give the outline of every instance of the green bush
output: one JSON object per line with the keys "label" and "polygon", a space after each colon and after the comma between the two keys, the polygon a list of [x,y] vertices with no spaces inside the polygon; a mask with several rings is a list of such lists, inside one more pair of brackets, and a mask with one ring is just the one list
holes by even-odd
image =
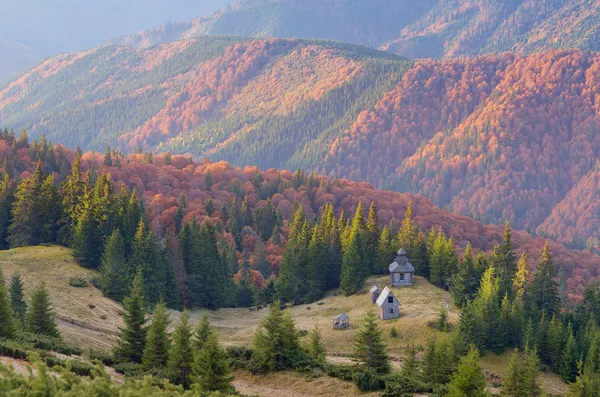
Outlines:
{"label": "green bush", "polygon": [[129,362],[116,363],[118,364],[113,365],[113,369],[117,372],[122,374],[128,377],[139,377],[145,375],[146,371],[141,364]]}
{"label": "green bush", "polygon": [[87,281],[96,288],[99,289],[101,289],[101,284],[100,277],[98,276],[92,276],[94,277],[90,277]]}
{"label": "green bush", "polygon": [[248,368],[248,366],[252,358],[253,352],[252,348],[244,347],[229,347],[225,350],[230,360],[232,367],[240,369],[244,369]]}
{"label": "green bush", "polygon": [[113,355],[109,352],[101,350],[91,349],[90,349],[88,353],[90,361],[94,362],[95,361],[99,361],[103,364],[107,366],[112,366],[115,364],[115,360]]}
{"label": "green bush", "polygon": [[382,376],[373,371],[366,371],[364,372],[355,372],[353,376],[353,381],[356,385],[361,391],[373,391],[380,390],[385,388],[385,384],[384,380]]}
{"label": "green bush", "polygon": [[37,349],[49,351],[54,351],[62,354],[69,355],[82,355],[82,350],[75,347],[69,345],[62,340],[57,338],[50,337],[45,335],[41,335],[24,332],[19,335],[19,340],[24,343],[26,343]]}
{"label": "green bush", "polygon": [[33,346],[17,342],[18,341],[10,340],[0,339],[0,356],[6,356],[17,359],[27,359],[29,353],[33,348]]}
{"label": "green bush", "polygon": [[83,288],[87,287],[88,283],[87,279],[83,277],[79,276],[73,276],[68,280],[69,285],[78,288]]}
{"label": "green bush", "polygon": [[354,372],[353,368],[349,366],[338,365],[336,364],[327,363],[323,365],[323,369],[328,376],[338,378],[347,381],[352,381]]}
{"label": "green bush", "polygon": [[415,393],[427,393],[432,391],[432,387],[416,379],[410,378],[399,375],[388,375],[384,377],[385,386],[385,390],[381,397],[398,397],[411,396]]}
{"label": "green bush", "polygon": [[394,326],[390,331],[390,336],[394,338],[398,337],[398,333],[396,328]]}

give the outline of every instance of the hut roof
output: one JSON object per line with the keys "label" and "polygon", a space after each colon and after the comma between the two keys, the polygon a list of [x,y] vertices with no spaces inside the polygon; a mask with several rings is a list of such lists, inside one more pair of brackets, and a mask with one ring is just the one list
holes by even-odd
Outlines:
{"label": "hut roof", "polygon": [[375,286],[372,287],[369,292],[372,294],[373,293],[379,292],[381,291],[379,287],[375,285]]}
{"label": "hut roof", "polygon": [[399,273],[415,272],[414,266],[409,262],[406,251],[404,249],[400,248],[397,253],[398,254],[394,261],[389,266],[389,272],[392,273],[398,272]]}
{"label": "hut roof", "polygon": [[334,320],[337,320],[344,321],[349,319],[349,316],[346,314],[344,313],[339,315],[335,317],[334,316]]}
{"label": "hut roof", "polygon": [[379,307],[381,307],[387,300],[388,296],[390,296],[390,295],[395,297],[390,289],[386,286],[379,297],[376,302]]}

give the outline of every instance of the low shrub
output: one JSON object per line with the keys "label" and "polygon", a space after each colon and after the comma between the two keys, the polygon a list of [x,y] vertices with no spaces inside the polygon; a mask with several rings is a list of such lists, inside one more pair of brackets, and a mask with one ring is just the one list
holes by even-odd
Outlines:
{"label": "low shrub", "polygon": [[252,358],[253,352],[252,348],[244,347],[239,347],[229,347],[225,350],[231,362],[231,366],[238,369],[247,369],[250,362]]}
{"label": "low shrub", "polygon": [[78,288],[83,288],[87,287],[88,283],[87,279],[83,277],[79,276],[74,276],[70,278],[68,282],[70,286]]}
{"label": "low shrub", "polygon": [[390,336],[394,338],[398,337],[398,333],[396,328],[395,327],[392,327],[391,331],[390,329]]}
{"label": "low shrub", "polygon": [[5,356],[17,359],[27,359],[29,353],[33,348],[33,346],[15,341],[11,340],[0,339],[0,356]]}
{"label": "low shrub", "polygon": [[352,367],[348,366],[341,365],[335,364],[327,363],[323,365],[323,369],[328,376],[338,378],[347,381],[353,381],[353,377],[354,371]]}
{"label": "low shrub", "polygon": [[122,374],[128,377],[139,377],[145,375],[146,371],[141,364],[128,362],[124,362],[120,363],[113,364],[113,369],[117,372]]}
{"label": "low shrub", "polygon": [[107,366],[113,366],[116,362],[113,355],[109,352],[101,350],[91,349],[90,349],[88,353],[90,361],[94,362],[95,361],[99,361],[103,364]]}
{"label": "low shrub", "polygon": [[88,280],[87,281],[93,286],[98,289],[101,289],[101,281],[99,276],[95,276],[88,278]]}
{"label": "low shrub", "polygon": [[432,387],[417,379],[410,378],[396,374],[392,375],[388,375],[384,377],[385,389],[381,397],[400,397],[411,396],[415,393],[427,393],[432,391]]}
{"label": "low shrub", "polygon": [[25,332],[20,334],[19,339],[21,342],[29,344],[33,347],[41,350],[52,351],[63,354],[68,355],[82,355],[82,350],[78,348],[71,346],[63,341],[62,339],[50,337],[45,335],[34,334]]}
{"label": "low shrub", "polygon": [[385,389],[386,385],[384,379],[382,376],[373,371],[367,371],[363,372],[355,372],[353,375],[352,380],[361,391],[373,391]]}

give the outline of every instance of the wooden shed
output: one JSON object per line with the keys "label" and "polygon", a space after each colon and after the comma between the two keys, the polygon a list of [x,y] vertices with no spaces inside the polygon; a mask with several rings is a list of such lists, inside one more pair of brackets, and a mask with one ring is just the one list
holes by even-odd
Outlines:
{"label": "wooden shed", "polygon": [[383,320],[393,319],[399,317],[399,302],[390,289],[386,286],[377,300],[378,310],[379,317]]}
{"label": "wooden shed", "polygon": [[415,269],[413,265],[409,262],[406,251],[401,248],[397,253],[396,259],[389,265],[389,269],[391,280],[392,286],[409,286],[413,285]]}
{"label": "wooden shed", "polygon": [[374,286],[369,290],[372,302],[372,303],[376,303],[376,302],[379,297],[381,293],[381,291],[378,286]]}

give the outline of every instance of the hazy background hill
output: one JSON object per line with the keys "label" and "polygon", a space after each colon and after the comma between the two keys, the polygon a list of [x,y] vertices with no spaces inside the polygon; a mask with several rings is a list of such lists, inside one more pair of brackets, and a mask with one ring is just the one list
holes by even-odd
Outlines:
{"label": "hazy background hill", "polygon": [[596,0],[430,0],[417,1],[402,0],[238,0],[234,5],[210,17],[165,26],[118,39],[114,43],[148,46],[170,40],[206,34],[230,34],[253,37],[306,37],[336,40],[382,48],[412,58],[439,58],[509,51],[526,54],[545,49],[574,48],[597,51],[600,47],[600,2]]}
{"label": "hazy background hill", "polygon": [[0,27],[0,78],[0,82],[11,74],[23,69],[39,59],[59,53],[84,49],[95,46],[117,35],[130,34],[172,21],[186,20],[199,16],[207,16],[230,2],[226,0],[204,0],[200,1],[184,0],[110,0],[99,2],[94,1],[60,0],[47,1],[41,0],[28,0],[22,1],[0,0],[0,8],[5,16]]}

